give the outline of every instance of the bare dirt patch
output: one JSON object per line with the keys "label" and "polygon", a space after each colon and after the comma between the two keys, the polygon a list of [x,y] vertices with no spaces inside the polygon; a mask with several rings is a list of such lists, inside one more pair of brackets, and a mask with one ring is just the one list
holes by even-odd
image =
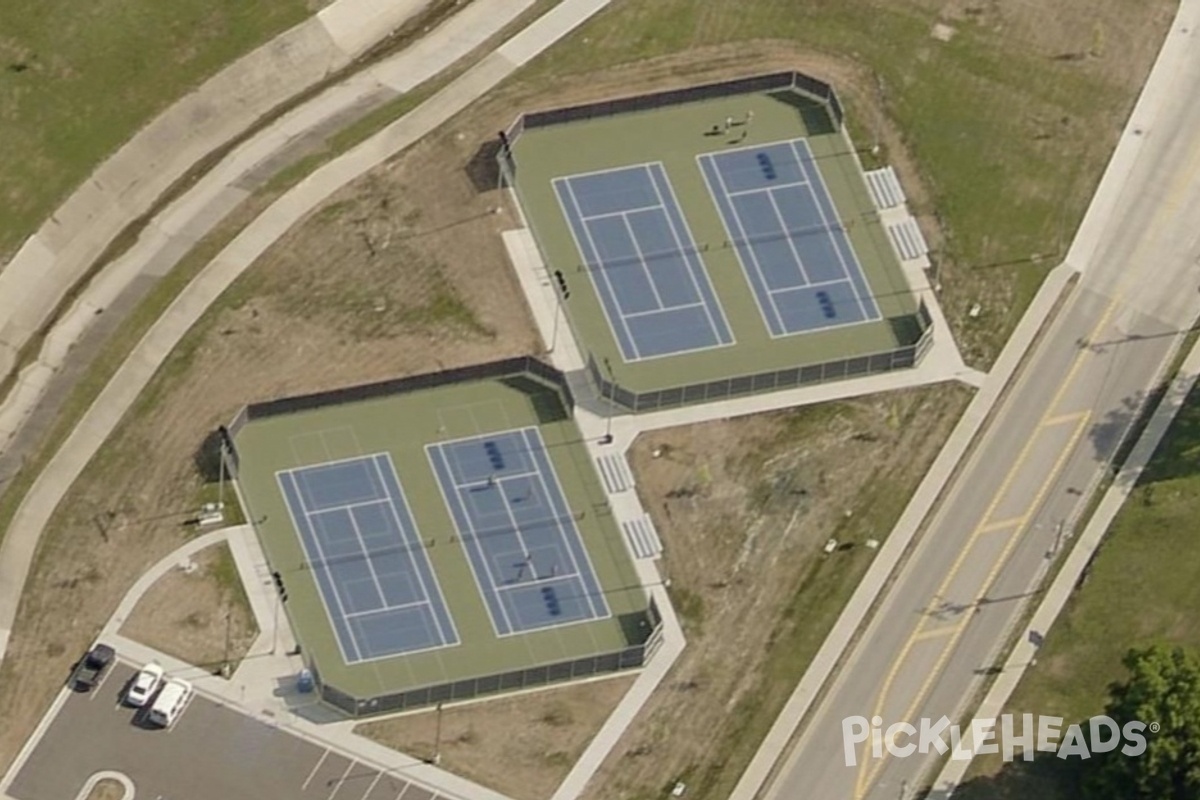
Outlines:
{"label": "bare dirt patch", "polygon": [[87,467],[44,533],[0,674],[0,766],[8,764],[57,691],[59,683],[139,575],[182,543],[188,531],[180,523],[194,513],[209,459],[202,447],[207,435],[248,402],[460,366],[532,352],[540,348],[498,234],[515,223],[505,213],[494,214],[500,195],[478,193],[465,170],[464,144],[445,131],[416,145],[400,158],[331,198],[326,206],[279,241],[232,289],[174,352],[112,438]]}
{"label": "bare dirt patch", "polygon": [[[862,0],[805,9],[781,0],[728,3],[661,0],[616,4],[508,84],[384,167],[342,192],[278,243],[192,332],[62,504],[43,539],[0,674],[0,767],[8,763],[51,700],[63,675],[140,573],[180,544],[184,531],[167,517],[190,512],[203,479],[194,462],[204,436],[246,402],[485,361],[541,349],[497,234],[514,223],[495,189],[493,133],[519,112],[780,68],[797,68],[834,81],[860,130],[876,115],[884,152],[899,171],[941,262],[946,314],[968,336],[967,356],[988,361],[1040,280],[1039,267],[1005,265],[1008,256],[1052,247],[1085,205],[1175,4],[1156,0],[1135,16],[1118,0],[1072,0],[1035,9],[1030,1],[979,0],[986,15],[961,4],[941,16],[959,31],[952,43],[933,42],[927,34],[947,2]],[[662,693],[605,769],[607,796],[621,796],[619,787],[654,783],[659,767],[685,772],[728,760],[715,742],[728,740],[727,728],[711,725],[719,708],[737,703],[728,725],[739,732],[754,708],[771,706],[770,680],[714,672],[730,693],[710,689],[700,656],[713,646],[696,636],[670,693]],[[704,634],[729,612],[713,584],[729,578],[716,568],[687,567],[687,533],[659,520],[671,541],[670,570],[696,573],[676,580],[677,599]],[[902,505],[923,467],[890,457],[888,479],[860,499],[872,509],[840,524],[862,539],[869,521]],[[929,424],[889,447],[915,453],[934,452],[961,403],[957,399],[916,403]],[[841,560],[845,573],[807,563],[806,587],[824,587],[832,608],[843,585],[852,587],[863,547]],[[1019,7],[1060,29],[1062,40],[1032,48],[1020,25]],[[775,617],[772,642],[799,636],[814,617],[801,609]],[[684,725],[663,758],[633,755],[665,735],[666,723]],[[1106,20],[1103,47],[1071,26],[1092,18]],[[971,303],[987,297],[984,323],[971,333],[963,320]],[[714,522],[731,513],[698,495],[666,500],[701,504]],[[1073,61],[1053,58],[1083,46],[1101,54]],[[759,533],[747,565],[776,537]],[[982,147],[972,136],[989,131],[997,147]],[[943,91],[941,75],[958,76],[951,95]],[[726,550],[747,544],[727,529]],[[1029,88],[1042,90],[1032,106],[1020,94]],[[888,34],[912,29],[920,44]],[[710,487],[729,477],[713,472]],[[102,534],[94,520],[112,520]],[[780,686],[793,678],[780,667]],[[782,538],[796,542],[808,528]],[[787,530],[781,517],[769,529]]]}
{"label": "bare dirt patch", "polygon": [[416,758],[432,759],[440,751],[442,767],[518,800],[543,800],[549,798],[635,680],[633,675],[599,680],[450,708],[442,710],[440,748],[437,744],[438,711],[430,711],[357,726],[354,732]]}
{"label": "bare dirt patch", "polygon": [[89,793],[86,800],[124,800],[126,794],[125,787],[118,781],[108,778],[104,778],[97,782],[93,787]]}
{"label": "bare dirt patch", "polygon": [[123,635],[195,665],[218,672],[226,662],[235,665],[244,656],[259,632],[242,587],[228,545],[220,544],[205,549],[159,578],[139,601],[121,629]]}
{"label": "bare dirt patch", "polygon": [[[676,428],[640,436],[631,453],[640,495],[665,543],[663,567],[689,642],[681,657],[589,785],[585,797],[600,800],[660,797],[677,779],[688,783],[688,797],[725,799],[874,554],[866,540],[884,540],[971,395],[962,386],[944,385],[753,417]],[[843,547],[827,557],[821,548],[832,537]]]}

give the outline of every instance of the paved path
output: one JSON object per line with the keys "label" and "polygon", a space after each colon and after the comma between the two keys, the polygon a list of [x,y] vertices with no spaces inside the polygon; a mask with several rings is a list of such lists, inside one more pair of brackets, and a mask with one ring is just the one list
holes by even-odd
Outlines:
{"label": "paved path", "polygon": [[[1200,17],[1200,1],[1186,0],[1068,256],[1066,269],[1080,271],[1079,282],[1029,357],[1028,364],[996,405],[993,418],[919,544],[882,599],[880,609],[847,656],[765,798],[893,799],[907,789],[917,789],[936,762],[928,757],[869,759],[869,746],[854,748],[855,765],[846,764],[841,722],[850,716],[882,716],[884,725],[964,715],[1031,595],[1035,593],[1120,441],[1173,354],[1179,332],[1191,325],[1200,309],[1194,218],[1200,205],[1200,109],[1186,100],[1200,90],[1200,49],[1192,45]],[[1009,379],[998,371],[993,389],[998,392]],[[752,785],[740,797],[754,796]]]}
{"label": "paved path", "polygon": [[[408,115],[309,176],[261,214],[213,260],[179,296],[130,355],[28,492],[0,544],[0,659],[4,653],[37,539],[61,498],[178,341],[213,302],[268,247],[332,193],[411,144],[480,97],[534,55],[604,6],[608,0],[573,0],[555,8]],[[466,54],[463,48],[498,31],[528,5],[528,0],[479,0],[479,8],[472,11],[472,34],[466,37],[461,27],[447,24],[432,33],[447,37],[439,42],[428,40],[417,52],[424,57],[404,63],[409,81],[425,81],[444,66],[446,54]]]}
{"label": "paved path", "polygon": [[[57,415],[57,405],[40,403],[84,336],[95,332],[101,311],[121,315],[117,307],[137,305],[126,293],[146,288],[173,268],[179,260],[281,166],[303,154],[341,124],[407,92],[483,44],[487,38],[530,7],[534,0],[475,0],[415,44],[324,91],[272,123],[232,151],[148,223],[133,247],[104,268],[86,287],[48,333],[36,360],[22,370],[14,390],[0,400],[0,488],[20,463],[22,452],[37,435],[17,438],[34,413],[47,417]],[[106,317],[102,320],[110,327],[117,322]],[[5,320],[0,300],[0,326]],[[412,4],[414,11],[424,4]],[[345,7],[336,5],[326,11]]]}
{"label": "paved path", "polygon": [[[907,272],[910,282],[940,324],[932,345],[917,368],[650,413],[605,418],[585,405],[576,408],[575,418],[591,457],[597,460],[611,453],[626,453],[640,433],[686,424],[699,423],[957,380],[978,387],[984,382],[984,375],[965,366],[945,323],[936,300],[919,270]],[[656,561],[635,559],[642,584],[651,590],[663,615],[663,645],[597,733],[554,795],[552,800],[569,800],[579,796],[686,646],[682,630],[663,588]],[[569,374],[581,372],[585,363],[570,327],[562,320],[557,290],[528,228],[504,233],[505,244],[535,322],[557,368]],[[974,424],[960,427],[926,480],[896,533],[889,540],[865,584],[881,584],[890,568],[879,569],[901,553],[985,414],[976,410]],[[772,733],[780,742],[763,748],[763,753],[773,753],[762,769],[768,769],[790,737],[811,693],[803,684]],[[610,496],[611,509],[618,523],[646,516],[636,491],[627,491]],[[1067,278],[1068,270],[1056,271],[1034,308],[1047,314]],[[842,623],[818,656],[818,663],[833,662],[845,643],[837,638],[852,632],[858,623]],[[871,601],[862,590],[843,617],[861,619]],[[1035,312],[1017,332],[1017,338],[1027,342],[1036,333]],[[983,405],[994,402],[995,390],[983,390]]]}
{"label": "paved path", "polygon": [[[441,795],[466,800],[508,800],[506,796],[353,734],[354,721],[331,723],[307,719],[306,710],[320,711],[312,696],[301,695],[291,688],[302,661],[286,653],[294,643],[289,630],[278,637],[272,627],[278,622],[286,627],[286,615],[274,615],[275,588],[252,528],[245,525],[215,531],[195,538],[154,564],[128,591],[97,639],[113,646],[121,659],[140,665],[156,660],[171,676],[186,678],[203,696],[372,767],[436,789]],[[145,594],[159,578],[189,561],[197,552],[220,543],[230,544],[261,633],[229,680],[121,635],[120,628]],[[64,687],[8,771],[0,780],[0,800],[9,800],[5,792],[21,770],[72,691]],[[265,570],[266,582],[249,577]],[[277,641],[288,642],[287,648],[275,646]]]}
{"label": "paved path", "polygon": [[422,9],[429,0],[337,0],[327,8],[230,65],[159,115],[106,160],[52,215],[0,271],[0,380],[11,372],[19,350],[48,319],[67,292],[78,283],[117,234],[147,212],[163,193],[204,157],[236,138],[272,109],[344,67]]}
{"label": "paved path", "polygon": [[[190,283],[136,347],[29,490],[0,546],[0,657],[4,651],[37,542],[55,507],[178,342],[221,293],[273,242],[333,192],[423,136],[485,94],[515,70],[608,4],[608,0],[567,0],[526,28],[422,105],[381,132],[315,172],[261,214]],[[356,754],[377,749],[376,758],[395,758],[398,754],[356,738]],[[471,790],[468,797],[493,798],[495,793]],[[509,20],[492,16],[497,30]],[[321,726],[326,736],[337,728]],[[414,762],[408,769],[419,770],[424,766]],[[136,650],[136,643],[120,642]]]}

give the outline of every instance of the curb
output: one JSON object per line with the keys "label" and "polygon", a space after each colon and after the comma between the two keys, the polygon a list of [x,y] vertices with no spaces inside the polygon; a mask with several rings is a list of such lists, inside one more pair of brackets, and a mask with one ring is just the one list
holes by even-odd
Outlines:
{"label": "curb", "polygon": [[1052,313],[1075,272],[1064,264],[1051,271],[977,394],[954,429],[872,564],[733,791],[729,800],[754,800],[772,776],[782,756],[837,665],[842,660],[900,560],[956,470],[1022,363],[1023,359]]}

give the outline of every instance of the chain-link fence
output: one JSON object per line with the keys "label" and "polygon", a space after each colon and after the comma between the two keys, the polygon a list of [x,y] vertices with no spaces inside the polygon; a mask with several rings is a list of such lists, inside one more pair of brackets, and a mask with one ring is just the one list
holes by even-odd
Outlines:
{"label": "chain-link fence", "polygon": [[840,127],[843,118],[841,105],[833,88],[827,83],[795,71],[788,71],[746,77],[696,86],[523,114],[504,133],[510,145],[527,129],[646,110],[651,110],[667,106],[737,95],[789,90],[804,94],[827,105],[835,125]]}
{"label": "chain-link fence", "polygon": [[641,617],[645,624],[632,627],[646,632],[643,641],[619,650],[513,670],[364,697],[358,697],[320,679],[320,672],[313,665],[312,670],[319,686],[322,698],[328,703],[355,717],[363,717],[449,702],[465,700],[487,695],[530,688],[641,667],[650,660],[662,642],[662,616],[652,597],[647,610]]}
{"label": "chain-link fence", "polygon": [[[657,410],[886,372],[916,366],[933,341],[931,318],[923,300],[914,315],[892,321],[901,344],[888,350],[668,388],[639,392],[621,386],[603,371],[560,300],[563,312],[587,358],[586,370],[592,387],[601,399],[635,412]],[[791,70],[728,81],[521,115],[502,135],[497,161],[503,181],[516,196],[517,209],[532,236],[546,269],[553,269],[532,216],[524,213],[526,206],[518,177],[519,168],[511,148],[525,130],[684,103],[735,95],[789,90],[816,100],[825,106],[834,129],[842,130],[843,110],[834,88],[825,82]]]}
{"label": "chain-link fence", "polygon": [[920,332],[915,342],[872,354],[850,356],[821,362],[737,376],[711,381],[642,392],[636,392],[621,386],[607,376],[590,352],[587,357],[587,370],[591,384],[602,399],[634,412],[652,411],[798,387],[813,384],[858,377],[912,367],[918,364],[932,342],[932,327],[929,313],[923,300],[912,320]]}

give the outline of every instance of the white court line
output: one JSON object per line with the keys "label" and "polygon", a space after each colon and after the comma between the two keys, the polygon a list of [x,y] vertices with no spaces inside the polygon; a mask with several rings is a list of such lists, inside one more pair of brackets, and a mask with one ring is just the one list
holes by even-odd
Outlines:
{"label": "white court line", "polygon": [[[287,471],[283,473],[277,473],[277,482],[282,486],[284,477],[290,482],[301,507],[299,511],[303,514],[307,525],[318,551],[319,559],[314,559],[303,532],[296,517],[296,513],[284,492],[284,503],[293,526],[309,564],[314,566],[312,571],[326,568],[323,563],[313,564],[318,561],[324,562],[324,555],[314,530],[302,496],[291,472]],[[349,658],[342,637],[336,623],[322,584],[314,575],[313,581],[322,600],[322,604],[344,662],[355,663],[358,659]],[[338,611],[344,619],[346,613],[334,586],[333,590],[334,600],[338,607]],[[362,656],[357,650],[358,643],[351,631],[347,631],[356,650],[355,656]]]}
{"label": "white court line", "polygon": [[[798,335],[859,325],[873,320],[867,319],[854,319],[838,318],[842,321],[832,321],[826,324],[811,327],[807,327],[802,330],[795,331],[792,335]],[[853,290],[853,285],[848,278],[823,283],[814,286],[825,286],[841,284],[849,284]],[[779,294],[802,291],[813,287],[793,287],[795,288],[778,290]]]}
{"label": "white court line", "polygon": [[361,555],[367,566],[371,579],[375,586],[380,606],[386,605],[386,599],[374,567],[374,563],[369,552],[356,520],[353,514],[347,513],[359,545]]}
{"label": "white court line", "polygon": [[561,573],[545,578],[537,578],[516,584],[508,584],[503,586],[497,587],[497,592],[504,592],[536,586],[549,583],[555,583],[567,580],[577,580],[582,587],[582,574],[577,573]]}
{"label": "white court line", "polygon": [[[527,428],[523,435],[528,445],[530,436],[534,436],[534,441],[543,456],[556,492],[567,512],[567,517],[570,521],[570,531],[577,541],[587,563],[588,568],[599,592],[603,593],[604,589],[582,536],[570,512],[569,502],[547,453],[539,430],[535,428]],[[589,604],[597,620],[611,616],[611,611],[602,595],[597,600],[602,604],[604,613],[600,614],[587,591],[587,586],[583,585],[585,596],[589,597]],[[582,574],[579,563],[575,559],[568,540],[559,521],[559,531],[566,549],[571,556],[577,573]],[[553,499],[553,495],[550,494],[545,473],[539,471],[539,477],[548,498]]]}
{"label": "white court line", "polygon": [[[655,283],[646,258],[642,251],[636,235],[628,219],[628,215],[622,212],[621,217],[630,240],[634,248],[641,267],[658,305],[657,311],[663,311],[668,310],[665,305]],[[622,315],[627,320],[629,316],[622,310]]]}
{"label": "white court line", "polygon": [[667,312],[705,306],[708,304],[702,302],[691,303],[679,305],[668,308],[663,308],[640,312],[635,312],[624,315],[628,319],[654,315],[658,315]]}
{"label": "white court line", "polygon": [[[389,484],[382,473],[382,467],[376,461],[376,467],[383,486],[388,493],[389,507],[393,521],[402,544],[411,546],[405,548],[410,564],[428,604],[441,641],[444,646],[461,642],[437,575],[423,550],[418,554],[409,539],[409,532],[416,540],[416,548],[420,547],[421,541],[411,509],[390,454],[385,454],[386,461],[393,477],[395,477],[395,485],[400,494],[399,501],[403,503],[407,515],[415,528],[411,531],[406,531],[400,517],[400,510],[395,498],[391,496]],[[433,606],[433,594],[425,582],[423,571],[417,561],[418,557],[423,558],[433,582],[441,608],[451,629],[452,637],[448,637]]]}
{"label": "white court line", "polygon": [[[697,253],[688,251],[675,224],[665,199],[655,178],[655,174],[661,174],[670,192],[673,205],[684,225],[687,239],[691,244],[692,251],[696,250],[696,242],[687,224],[684,214],[661,162],[656,162],[657,172],[647,166],[647,173],[661,205],[669,227],[679,252],[683,255],[685,266],[701,304],[705,306],[706,312],[714,338],[719,345],[723,341],[715,319],[707,301],[696,274],[696,266],[693,262],[693,257],[699,258]],[[717,307],[716,311],[720,314],[724,328],[732,341],[733,337],[730,327],[706,273],[703,269],[704,265],[703,259],[699,259],[703,279],[710,289],[709,293]]]}
{"label": "white court line", "polygon": [[[622,312],[621,305],[608,279],[599,250],[596,247],[587,223],[581,220],[580,224],[587,238],[592,256],[598,262],[594,270],[590,263],[585,264],[586,270],[614,336],[620,342],[616,335],[618,324],[613,320],[602,295],[595,273],[599,272],[609,291],[609,297],[616,308],[618,315]],[[577,217],[581,217],[582,213],[572,187],[570,179],[561,179],[570,199],[572,209]],[[568,225],[577,248],[587,263],[591,260],[575,232],[575,226],[570,224],[570,216],[564,206],[564,212],[568,217]],[[620,323],[624,328],[635,359],[641,358],[636,341],[621,317]],[[562,205],[561,193],[555,192]]]}
{"label": "white court line", "polygon": [[353,456],[312,464],[278,470],[275,474],[288,474],[312,470],[316,470],[328,467],[335,466],[357,461],[366,461],[372,459],[377,456],[386,455],[385,451],[375,453]]}
{"label": "white court line", "polygon": [[576,173],[564,176],[560,176],[553,179],[555,181],[560,181],[572,179],[598,176],[633,171],[639,168],[646,166],[646,164],[633,164],[615,167]]}
{"label": "white court line", "polygon": [[[752,264],[748,266],[742,257],[742,248],[735,246],[735,251],[742,266],[752,293],[755,297],[761,314],[768,323],[768,332],[771,338],[778,338],[771,328],[767,319],[767,309],[763,307],[763,301],[752,280],[747,267],[752,266],[762,285],[763,292],[767,295],[766,299],[770,304],[779,329],[786,331],[786,327],[770,293],[769,288],[753,247],[749,247],[749,237],[746,232],[738,210],[729,198],[723,175],[717,161],[708,155],[701,155],[696,158],[707,158],[716,176],[720,192],[725,195],[727,204],[739,231],[747,244],[746,251]],[[730,230],[726,213],[720,213],[724,227],[730,236],[734,239],[734,231]],[[716,194],[709,180],[708,171],[701,169],[712,194]]]}
{"label": "white court line", "polygon": [[[767,189],[766,193],[770,201],[777,220],[783,233],[783,239],[787,241],[794,258],[796,267],[803,282],[803,286],[810,286],[811,282],[804,267],[802,259],[797,249],[795,239],[789,231],[787,223],[776,200],[772,189]],[[773,291],[768,286],[768,292]],[[798,287],[785,287],[789,289]]]}
{"label": "white court line", "polygon": [[[465,489],[470,490],[478,487],[482,485],[488,485],[487,477],[462,483],[453,483],[454,489]],[[535,472],[528,472],[505,474],[496,478],[496,481],[525,478],[530,478],[535,476],[539,473]]]}
{"label": "white court line", "polygon": [[808,187],[810,183],[806,180],[801,181],[797,181],[784,184],[772,184],[768,187],[759,187],[748,189],[727,192],[728,197],[735,197],[750,194],[754,194],[766,191],[796,187]]}
{"label": "white court line", "polygon": [[[357,456],[334,460],[276,471],[276,476],[283,474],[294,475],[315,472],[337,466],[342,466],[353,462],[368,461],[374,459],[378,454]],[[301,482],[297,479],[293,481],[301,500],[305,500],[304,493],[301,489]],[[322,448],[328,451],[322,442]],[[307,502],[304,508],[307,512]],[[303,487],[307,489],[307,483]]]}
{"label": "white court line", "polygon": [[617,211],[600,213],[589,216],[583,216],[581,211],[580,219],[585,222],[602,219],[620,216],[627,214],[636,213],[646,211],[660,210],[661,206],[656,205],[638,207],[625,209]]}
{"label": "white court line", "polygon": [[320,514],[337,511],[349,511],[354,509],[372,506],[387,505],[390,499],[386,496],[370,500],[362,501],[358,501],[344,505],[324,508],[310,512],[313,514]]}
{"label": "white court line", "polygon": [[[478,544],[473,525],[458,487],[453,487],[458,509],[466,519],[469,530],[464,530],[459,527],[457,518],[454,513],[455,507],[447,493],[447,487],[434,467],[435,481],[452,521],[458,530],[463,548],[470,549],[467,555],[467,562],[480,595],[488,612],[488,617],[494,632],[498,637],[505,635],[500,630],[491,606],[487,601],[484,585],[475,563],[477,559],[471,557],[471,552],[483,556],[484,567],[488,572],[489,582],[491,577],[486,558]],[[446,456],[446,443],[431,443],[424,446],[428,460],[440,459],[446,473],[453,479],[453,470]],[[510,633],[513,630],[505,609],[497,597],[504,623],[508,624]],[[473,541],[468,543],[468,533]]]}
{"label": "white court line", "polygon": [[820,288],[828,286],[835,286],[851,282],[848,276],[827,281],[816,282],[802,286],[789,287],[778,289],[772,291],[779,292],[786,292],[812,288]]}
{"label": "white court line", "polygon": [[331,752],[329,748],[326,748],[321,757],[316,763],[302,785],[301,791],[306,791],[313,778],[320,767]]}
{"label": "white court line", "polygon": [[[853,275],[849,270],[838,238],[831,231],[829,235],[845,274],[850,278],[854,294],[866,321],[881,319],[882,315],[873,298],[868,297],[873,311],[868,311],[864,301],[853,281]],[[793,140],[790,145],[800,161],[801,170],[808,176],[806,161],[813,161],[814,157],[806,142],[802,140]],[[850,250],[850,257],[863,283],[869,290],[870,283],[847,235],[844,242]],[[833,200],[820,169],[814,166],[818,184],[836,214],[836,208],[833,204]],[[825,213],[815,192],[813,199],[824,221]],[[807,160],[799,153],[797,142],[803,145]],[[811,185],[809,191],[814,192]]]}
{"label": "white court line", "polygon": [[413,602],[396,605],[389,605],[374,609],[351,612],[346,615],[347,619],[355,618],[368,615],[401,610],[423,606],[430,606],[429,600],[419,600]]}

